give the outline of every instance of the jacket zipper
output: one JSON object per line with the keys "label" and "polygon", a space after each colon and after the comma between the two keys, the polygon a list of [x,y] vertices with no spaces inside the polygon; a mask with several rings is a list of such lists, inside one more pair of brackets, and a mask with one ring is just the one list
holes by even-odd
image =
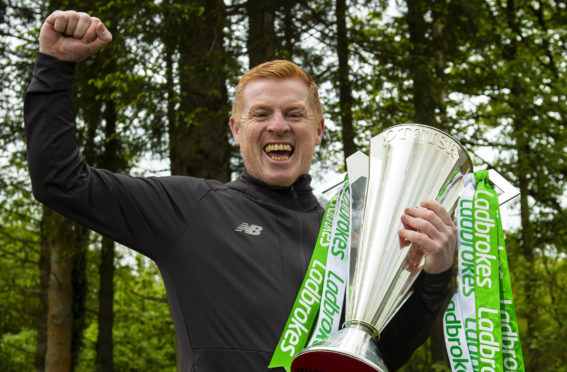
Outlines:
{"label": "jacket zipper", "polygon": [[299,226],[298,227],[298,243],[300,252],[301,262],[301,273],[300,277],[302,282],[306,273],[308,264],[305,249],[303,242],[304,241],[303,237],[304,227],[304,218],[302,214],[298,213]]}
{"label": "jacket zipper", "polygon": [[297,200],[298,198],[297,192],[296,191],[293,184],[292,186],[291,184],[290,189],[290,191],[292,198]]}

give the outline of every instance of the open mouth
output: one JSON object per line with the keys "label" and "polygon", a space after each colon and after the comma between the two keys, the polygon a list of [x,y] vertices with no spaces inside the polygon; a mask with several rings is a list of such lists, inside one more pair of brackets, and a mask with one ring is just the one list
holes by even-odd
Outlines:
{"label": "open mouth", "polygon": [[264,151],[272,160],[279,161],[284,161],[289,159],[292,155],[294,151],[294,147],[289,144],[269,144],[264,147]]}

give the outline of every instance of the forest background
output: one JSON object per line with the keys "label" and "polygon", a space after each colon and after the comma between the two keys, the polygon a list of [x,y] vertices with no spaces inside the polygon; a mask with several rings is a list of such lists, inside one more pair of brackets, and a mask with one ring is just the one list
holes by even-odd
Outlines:
{"label": "forest background", "polygon": [[[74,93],[78,140],[85,159],[94,166],[140,175],[177,174],[228,180],[237,176],[242,165],[229,133],[230,102],[238,77],[251,66],[275,58],[292,59],[311,73],[319,84],[328,128],[314,166],[315,183],[323,184],[328,175],[344,170],[344,158],[358,149],[366,152],[369,139],[391,125],[408,122],[426,123],[451,133],[471,152],[477,170],[495,168],[520,190],[520,195],[510,203],[506,232],[509,261],[527,371],[567,371],[567,313],[566,230],[566,143],[567,2],[544,0],[280,0],[161,0],[66,1],[4,0],[0,3],[0,116],[0,288],[0,371],[176,371],[176,340],[159,271],[152,262],[65,219],[33,200],[26,164],[22,109],[24,92],[31,78],[40,25],[53,9],[77,9],[100,17],[112,32],[115,40],[100,53],[78,64]],[[449,371],[441,327],[439,321],[430,338],[402,371]]]}

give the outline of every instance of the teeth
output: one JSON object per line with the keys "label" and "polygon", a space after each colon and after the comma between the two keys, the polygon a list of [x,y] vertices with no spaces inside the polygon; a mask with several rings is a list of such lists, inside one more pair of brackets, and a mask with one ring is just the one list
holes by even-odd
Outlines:
{"label": "teeth", "polygon": [[280,151],[292,151],[292,146],[288,144],[272,144],[265,146],[265,152]]}
{"label": "teeth", "polygon": [[274,160],[279,161],[289,160],[288,159],[290,158],[287,156],[275,156],[271,158]]}

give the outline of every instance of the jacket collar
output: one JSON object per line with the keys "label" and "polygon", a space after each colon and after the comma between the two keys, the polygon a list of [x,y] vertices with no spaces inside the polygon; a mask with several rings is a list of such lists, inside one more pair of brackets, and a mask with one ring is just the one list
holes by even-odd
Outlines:
{"label": "jacket collar", "polygon": [[315,208],[320,208],[319,204],[313,193],[310,185],[311,181],[311,176],[307,174],[301,176],[290,186],[286,187],[269,185],[253,177],[243,168],[241,176],[238,180],[227,184],[227,186],[245,193],[257,201],[265,203],[275,203],[279,205],[294,209],[303,210],[307,210]]}
{"label": "jacket collar", "polygon": [[312,179],[309,174],[304,174],[299,177],[291,186],[276,186],[267,184],[255,178],[249,174],[246,168],[243,168],[242,171],[241,180],[245,182],[260,185],[267,188],[278,191],[288,192],[293,190],[302,192],[307,191],[311,192],[312,190],[310,184]]}

